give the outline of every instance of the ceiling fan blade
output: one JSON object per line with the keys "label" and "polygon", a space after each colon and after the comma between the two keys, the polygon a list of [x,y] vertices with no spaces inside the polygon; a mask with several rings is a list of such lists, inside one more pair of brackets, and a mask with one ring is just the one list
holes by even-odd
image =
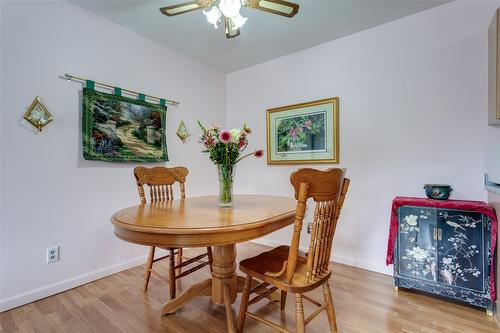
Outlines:
{"label": "ceiling fan blade", "polygon": [[193,0],[195,1],[191,1],[179,4],[169,6],[160,8],[161,13],[168,16],[173,16],[181,14],[200,9],[205,8],[209,6],[213,3],[213,0]]}
{"label": "ceiling fan blade", "polygon": [[225,31],[226,38],[228,38],[228,39],[236,37],[240,35],[240,29],[233,29],[233,25],[234,26],[232,21],[230,18],[224,17]]}
{"label": "ceiling fan blade", "polygon": [[282,0],[246,0],[246,6],[256,9],[287,17],[293,17],[298,13],[299,5],[297,4]]}

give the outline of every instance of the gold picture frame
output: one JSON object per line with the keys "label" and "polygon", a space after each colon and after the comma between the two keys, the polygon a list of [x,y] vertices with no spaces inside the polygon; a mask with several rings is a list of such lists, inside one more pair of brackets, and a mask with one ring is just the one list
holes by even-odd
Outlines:
{"label": "gold picture frame", "polygon": [[43,127],[52,121],[53,121],[53,117],[42,102],[39,96],[36,96],[27,111],[24,113],[23,118],[40,131],[42,131]]}
{"label": "gold picture frame", "polygon": [[339,98],[335,97],[315,101],[273,108],[266,110],[267,164],[300,164],[339,163]]}

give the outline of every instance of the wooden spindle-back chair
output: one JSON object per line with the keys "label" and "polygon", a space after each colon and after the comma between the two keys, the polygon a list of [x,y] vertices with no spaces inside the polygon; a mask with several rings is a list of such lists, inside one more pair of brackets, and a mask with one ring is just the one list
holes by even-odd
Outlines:
{"label": "wooden spindle-back chair", "polygon": [[[183,253],[182,248],[165,248],[169,254],[155,259],[155,254],[156,246],[150,248],[144,279],[144,290],[147,290],[151,273],[157,276],[162,280],[169,284],[170,299],[176,298],[176,280],[181,278],[210,264],[210,270],[212,270],[212,257],[211,248],[207,246],[207,252],[184,261],[182,257]],[[174,184],[179,183],[180,199],[185,199],[185,185],[186,177],[189,172],[187,168],[183,167],[172,167],[174,168],[158,167],[149,168],[143,167],[136,167],[134,171],[141,204],[145,204],[148,202],[147,198],[149,193],[149,202],[151,203],[174,200]],[[153,269],[154,262],[169,258],[168,276],[166,280],[163,276]],[[199,264],[182,273],[181,268],[194,263]],[[208,257],[208,261],[200,262],[204,257]],[[148,191],[145,190],[145,186],[149,187]]]}
{"label": "wooden spindle-back chair", "polygon": [[[287,293],[294,293],[296,297],[296,332],[303,333],[306,325],[323,310],[326,310],[330,327],[330,332],[337,332],[336,320],[330,288],[328,282],[332,272],[330,259],[333,240],[340,212],[343,205],[350,181],[345,175],[345,169],[334,168],[323,171],[305,168],[292,173],[290,180],[295,190],[295,197],[297,201],[296,213],[293,234],[290,246],[281,246],[240,262],[240,270],[247,275],[242,297],[238,321],[238,332],[242,333],[246,316],[256,319],[282,332],[289,332],[273,322],[263,319],[248,311],[248,306],[261,300],[277,290],[281,289],[281,310],[285,309]],[[299,244],[306,208],[306,202],[310,197],[316,202],[311,230],[311,238],[307,254],[299,252]],[[303,294],[321,286],[323,287],[324,304],[319,302]],[[303,299],[307,300],[318,307],[308,318],[304,317]],[[263,281],[256,286],[253,279]],[[250,294],[258,294],[250,301]]]}

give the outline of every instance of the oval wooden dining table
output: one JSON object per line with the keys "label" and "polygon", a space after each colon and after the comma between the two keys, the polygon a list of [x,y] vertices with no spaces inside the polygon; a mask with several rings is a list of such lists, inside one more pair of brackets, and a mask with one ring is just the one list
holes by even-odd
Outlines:
{"label": "oval wooden dining table", "polygon": [[203,247],[212,246],[213,261],[212,277],[191,286],[174,299],[166,302],[162,309],[162,314],[172,314],[196,296],[211,296],[213,303],[225,306],[228,332],[235,332],[234,317],[231,305],[235,302],[237,294],[243,290],[244,279],[236,274],[236,244],[261,237],[293,223],[295,216],[296,201],[292,198],[262,195],[235,195],[233,208],[218,208],[218,196],[206,196],[139,205],[123,209],[115,213],[112,218],[115,235],[125,241],[144,245],[166,247]]}

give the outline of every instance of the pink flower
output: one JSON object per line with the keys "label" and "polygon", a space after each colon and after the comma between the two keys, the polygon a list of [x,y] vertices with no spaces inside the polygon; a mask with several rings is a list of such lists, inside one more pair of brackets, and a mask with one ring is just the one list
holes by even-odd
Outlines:
{"label": "pink flower", "polygon": [[225,129],[220,131],[219,136],[220,141],[225,144],[229,143],[231,141],[232,135],[230,131]]}
{"label": "pink flower", "polygon": [[259,158],[263,157],[264,151],[265,150],[257,150],[254,152],[254,156],[257,158]]}
{"label": "pink flower", "polygon": [[290,131],[290,133],[289,133],[292,139],[292,141],[295,141],[297,138],[297,130],[294,128],[293,127]]}
{"label": "pink flower", "polygon": [[244,138],[240,138],[239,141],[239,147],[240,149],[246,145],[247,143],[246,139]]}
{"label": "pink flower", "polygon": [[214,141],[211,137],[207,137],[209,138],[206,138],[204,142],[205,146],[210,147],[214,145]]}

